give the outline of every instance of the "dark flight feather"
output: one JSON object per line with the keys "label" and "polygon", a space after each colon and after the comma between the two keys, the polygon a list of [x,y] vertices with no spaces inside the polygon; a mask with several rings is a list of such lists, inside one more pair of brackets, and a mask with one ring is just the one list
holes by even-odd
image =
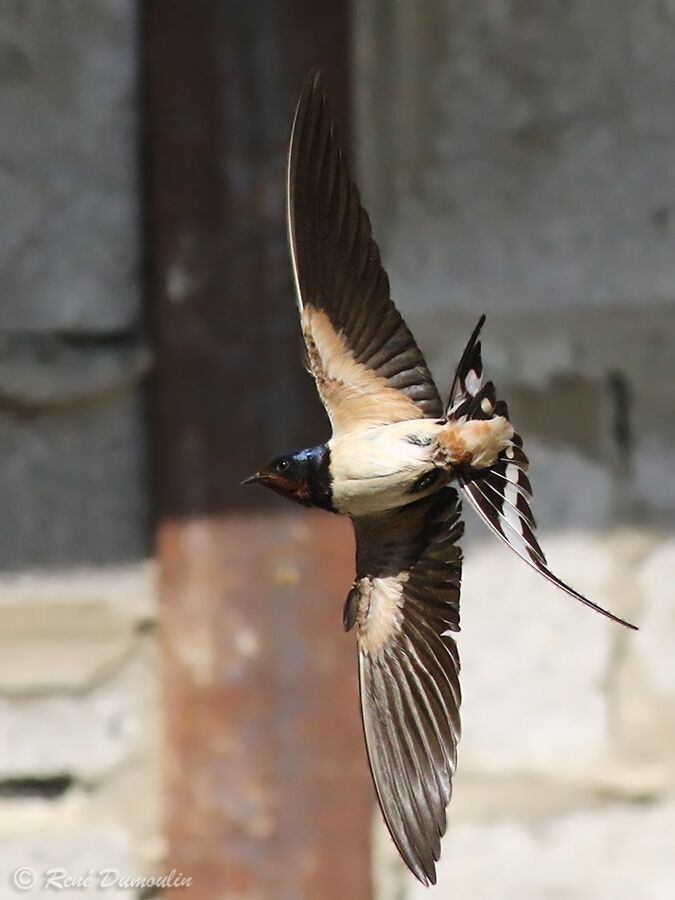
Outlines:
{"label": "dark flight feather", "polygon": [[[372,237],[368,215],[361,205],[358,190],[351,178],[346,161],[338,145],[320,76],[312,72],[305,85],[296,110],[289,153],[288,182],[288,219],[292,258],[301,308],[312,307],[325,313],[335,331],[355,360],[381,379],[385,386],[400,391],[411,403],[410,419],[420,415],[438,418],[442,413],[442,403],[421,352],[391,299],[387,274],[381,264],[379,250]],[[320,361],[313,360],[310,348],[309,359],[324,403],[327,395],[320,382],[327,377]],[[304,335],[311,342],[313,335]]]}
{"label": "dark flight feather", "polygon": [[477,385],[482,384],[482,366],[481,347],[479,336],[487,317],[483,313],[469,339],[458,364],[450,391],[448,410],[449,417],[461,402],[474,397],[476,391],[473,381]]}
{"label": "dark flight feather", "polygon": [[[522,438],[515,433],[510,444],[500,455],[495,465],[487,469],[462,473],[458,479],[461,490],[479,516],[494,534],[551,583],[579,601],[612,620],[632,629],[636,627],[594,603],[566,584],[548,569],[545,556],[535,536],[536,523],[530,507],[532,488],[526,473],[529,465],[528,459],[522,447]],[[509,419],[508,407],[505,402],[496,399],[493,382],[483,383],[483,372],[479,334],[486,318],[482,316],[472,334],[458,366],[450,393],[448,418],[456,420],[487,419],[499,415]]]}
{"label": "dark flight feather", "polygon": [[[461,573],[461,552],[457,543],[463,532],[457,493],[446,487],[437,493],[398,510],[354,520],[357,543],[357,579],[348,599],[345,621],[358,625],[359,675],[362,715],[368,755],[378,801],[391,836],[406,864],[423,884],[436,883],[435,864],[440,854],[440,839],[446,828],[446,808],[451,796],[457,746],[461,730],[459,712],[461,697],[458,675],[460,666],[456,643],[450,634],[459,631],[459,604]],[[390,603],[392,595],[399,595],[397,604]]]}

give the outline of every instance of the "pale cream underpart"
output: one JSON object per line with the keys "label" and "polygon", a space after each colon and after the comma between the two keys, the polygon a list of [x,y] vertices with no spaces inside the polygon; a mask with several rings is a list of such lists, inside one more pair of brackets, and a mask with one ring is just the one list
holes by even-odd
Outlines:
{"label": "pale cream underpart", "polygon": [[372,578],[361,579],[358,619],[359,629],[359,643],[362,651],[371,655],[376,655],[381,652],[395,634],[400,631],[403,614],[403,588],[409,577],[409,572],[401,572],[398,577]]}
{"label": "pale cream underpart", "polygon": [[[339,511],[355,516],[379,512],[413,502],[428,493],[432,493],[453,477],[453,466],[465,463],[477,468],[492,465],[513,436],[513,428],[505,418],[498,417],[487,421],[452,422],[440,426],[434,419],[422,419],[373,428],[362,428],[334,435],[330,441],[333,500]],[[441,468],[447,477],[438,480],[424,493],[409,493],[416,480],[434,467]],[[425,447],[407,439],[411,434],[430,441]]]}
{"label": "pale cream underpart", "polygon": [[440,428],[432,419],[420,419],[371,428],[365,428],[334,434],[330,442],[333,501],[340,512],[356,516],[379,512],[412,502],[422,496],[408,493],[418,478],[433,466],[429,454],[431,444],[422,447],[405,439],[411,433],[433,441]]}
{"label": "pale cream underpart", "polygon": [[335,433],[363,427],[374,426],[420,418],[423,414],[419,407],[402,392],[388,386],[386,380],[361,363],[357,362],[343,339],[336,331],[326,313],[306,304],[302,309],[301,320],[311,368],[322,400],[327,410]]}

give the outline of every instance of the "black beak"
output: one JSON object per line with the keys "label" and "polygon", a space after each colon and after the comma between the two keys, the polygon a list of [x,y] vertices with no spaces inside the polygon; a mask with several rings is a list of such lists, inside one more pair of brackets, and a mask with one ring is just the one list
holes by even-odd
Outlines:
{"label": "black beak", "polygon": [[241,485],[253,484],[259,481],[260,477],[259,473],[255,473],[255,474],[245,479],[241,483]]}

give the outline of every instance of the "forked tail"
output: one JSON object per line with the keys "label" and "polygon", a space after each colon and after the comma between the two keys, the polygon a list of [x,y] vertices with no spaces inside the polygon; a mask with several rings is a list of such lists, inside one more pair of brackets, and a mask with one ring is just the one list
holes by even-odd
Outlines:
{"label": "forked tail", "polygon": [[[592,609],[631,629],[635,626],[592,602],[562,581],[548,569],[545,556],[535,536],[536,523],[530,507],[532,499],[532,488],[526,472],[529,465],[520,436],[514,433],[510,443],[492,467],[461,475],[458,486],[470,504],[488,527],[518,555],[553,584]],[[497,400],[494,384],[490,381],[484,382],[479,335],[485,321],[483,314],[474,330],[461,358],[452,384],[447,414],[448,419],[457,421],[488,420],[495,416],[502,416],[510,421],[507,404],[502,400]]]}

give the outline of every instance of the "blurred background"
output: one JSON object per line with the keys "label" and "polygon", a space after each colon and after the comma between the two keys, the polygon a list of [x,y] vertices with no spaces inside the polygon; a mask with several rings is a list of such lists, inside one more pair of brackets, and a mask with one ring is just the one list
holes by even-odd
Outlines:
{"label": "blurred background", "polygon": [[[57,866],[76,878],[108,867],[127,879],[179,871],[193,880],[183,893],[199,900],[417,900],[428,895],[403,869],[375,812],[360,731],[353,636],[342,634],[341,608],[354,572],[350,523],[237,485],[271,454],[326,438],[328,427],[302,363],[284,224],[285,152],[296,98],[309,67],[320,66],[391,278],[393,294],[444,390],[477,316],[486,311],[484,360],[526,438],[542,541],[553,570],[595,600],[641,625],[629,634],[553,590],[468,518],[460,648],[463,662],[464,735],[435,897],[457,900],[671,900],[675,895],[675,111],[675,4],[670,0],[425,0],[0,0],[0,730],[0,896],[15,896],[12,872],[25,865],[39,874],[28,896],[46,892],[40,873]],[[147,900],[163,892],[148,885],[111,888],[102,895]],[[102,896],[95,886],[72,891],[78,898]]]}

